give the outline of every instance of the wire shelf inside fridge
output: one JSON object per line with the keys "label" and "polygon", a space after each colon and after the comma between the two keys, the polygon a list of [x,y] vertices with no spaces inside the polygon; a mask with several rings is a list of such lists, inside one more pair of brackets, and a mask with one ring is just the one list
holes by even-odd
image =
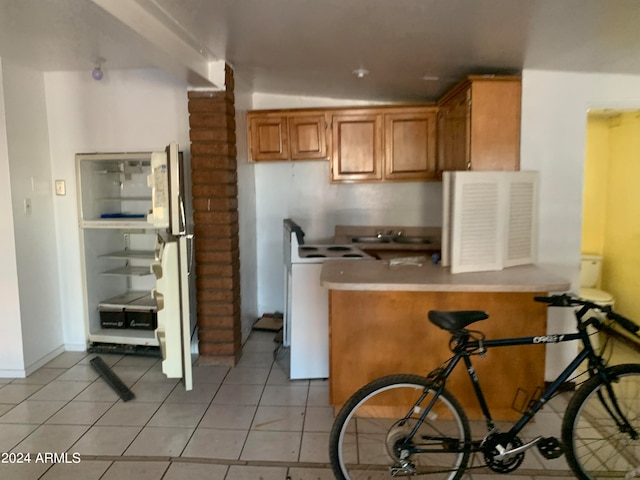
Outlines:
{"label": "wire shelf inside fridge", "polygon": [[150,260],[154,260],[156,254],[152,251],[134,250],[120,250],[122,251],[111,252],[106,254],[100,255],[101,257],[119,259],[131,259]]}
{"label": "wire shelf inside fridge", "polygon": [[101,275],[130,276],[141,276],[152,275],[152,273],[148,267],[134,266],[126,266],[117,268],[101,272]]}

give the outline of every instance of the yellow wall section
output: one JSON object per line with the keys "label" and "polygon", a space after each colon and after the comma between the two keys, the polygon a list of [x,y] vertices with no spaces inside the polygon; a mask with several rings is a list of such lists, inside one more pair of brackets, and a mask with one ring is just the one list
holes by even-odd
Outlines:
{"label": "yellow wall section", "polygon": [[616,299],[616,307],[618,311],[640,323],[640,302],[638,301],[640,292],[640,113],[624,113],[618,120],[611,120],[610,137],[610,154],[605,236],[602,287],[613,294]]}
{"label": "yellow wall section", "polygon": [[609,158],[609,119],[596,117],[590,115],[587,127],[587,139],[585,165],[583,205],[582,240],[582,252],[591,254],[604,255],[606,211],[607,182]]}
{"label": "yellow wall section", "polygon": [[602,254],[604,258],[601,282],[601,288],[615,296],[616,310],[640,324],[640,224],[640,112],[629,112],[608,120],[590,118],[588,123],[583,222],[583,252]]}

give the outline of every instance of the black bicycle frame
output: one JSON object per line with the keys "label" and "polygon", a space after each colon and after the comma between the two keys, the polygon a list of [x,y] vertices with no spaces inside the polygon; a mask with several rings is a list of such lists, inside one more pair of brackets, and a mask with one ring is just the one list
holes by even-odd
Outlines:
{"label": "black bicycle frame", "polygon": [[493,428],[494,424],[478,378],[471,361],[471,352],[483,352],[488,348],[524,345],[531,345],[568,342],[577,340],[581,340],[585,348],[578,353],[574,359],[547,388],[543,393],[512,427],[508,433],[513,436],[517,435],[572,374],[587,357],[595,358],[595,354],[585,329],[576,333],[547,335],[541,336],[512,338],[489,340],[477,340],[469,341],[465,346],[465,351],[456,353],[440,377],[445,380],[461,359],[463,359],[479,403],[489,428]]}

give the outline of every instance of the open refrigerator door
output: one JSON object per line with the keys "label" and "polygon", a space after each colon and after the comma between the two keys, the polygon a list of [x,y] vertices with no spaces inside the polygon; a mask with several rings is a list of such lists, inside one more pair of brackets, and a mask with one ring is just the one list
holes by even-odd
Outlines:
{"label": "open refrigerator door", "polygon": [[153,152],[151,159],[151,173],[148,178],[149,185],[152,189],[152,199],[153,209],[148,216],[147,220],[162,232],[158,234],[155,250],[155,259],[151,266],[153,272],[157,280],[153,295],[157,303],[157,328],[155,332],[162,354],[162,371],[168,378],[182,378],[186,390],[192,390],[193,380],[191,353],[191,333],[193,324],[191,306],[191,243],[193,236],[188,230],[185,203],[185,174],[176,143],[171,143],[164,152]]}

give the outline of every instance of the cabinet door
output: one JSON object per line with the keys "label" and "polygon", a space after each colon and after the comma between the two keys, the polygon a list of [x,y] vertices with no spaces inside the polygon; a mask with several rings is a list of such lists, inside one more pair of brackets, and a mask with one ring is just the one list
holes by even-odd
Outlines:
{"label": "cabinet door", "polygon": [[520,147],[521,89],[521,79],[499,80],[475,80],[471,87],[471,128],[470,161],[472,170],[519,170]]}
{"label": "cabinet door", "polygon": [[435,178],[436,170],[436,114],[434,110],[425,112],[385,114],[384,142],[385,146],[385,179],[392,180],[415,180]]}
{"label": "cabinet door", "polygon": [[290,159],[289,149],[287,120],[286,116],[276,116],[256,115],[249,114],[248,119],[250,146],[249,153],[251,161],[283,161]]}
{"label": "cabinet door", "polygon": [[441,106],[438,118],[438,162],[437,169],[440,176],[442,171],[462,170],[470,169],[470,148],[471,134],[470,111],[470,89],[464,89]]}
{"label": "cabinet door", "polygon": [[288,122],[291,156],[291,160],[324,160],[328,159],[327,143],[326,138],[326,120],[324,114],[305,114],[305,115],[288,116]]}
{"label": "cabinet door", "polygon": [[382,180],[382,114],[333,114],[332,119],[332,181]]}

